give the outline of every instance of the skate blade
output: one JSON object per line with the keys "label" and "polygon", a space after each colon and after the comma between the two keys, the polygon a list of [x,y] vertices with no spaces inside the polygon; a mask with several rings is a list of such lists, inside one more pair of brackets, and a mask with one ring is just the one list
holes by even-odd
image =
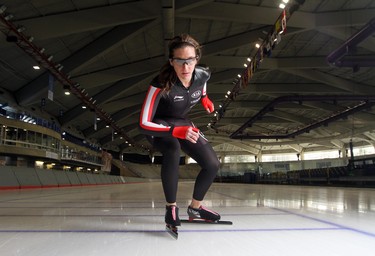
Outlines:
{"label": "skate blade", "polygon": [[167,224],[166,226],[166,230],[168,233],[170,235],[175,239],[177,240],[178,238],[178,228],[176,226],[172,226]]}
{"label": "skate blade", "polygon": [[190,223],[207,224],[220,224],[227,225],[231,225],[234,223],[231,221],[225,221],[223,220],[213,221],[201,219],[191,219],[193,220],[187,219],[183,219],[182,218],[181,223]]}

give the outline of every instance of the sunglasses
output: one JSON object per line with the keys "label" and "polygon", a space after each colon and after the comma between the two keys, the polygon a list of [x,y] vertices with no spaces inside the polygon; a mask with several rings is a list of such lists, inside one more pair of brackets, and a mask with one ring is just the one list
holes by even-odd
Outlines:
{"label": "sunglasses", "polygon": [[172,58],[172,62],[173,60],[177,65],[182,66],[185,64],[189,65],[188,66],[193,64],[197,61],[197,57],[193,57],[193,58],[184,59],[178,58]]}

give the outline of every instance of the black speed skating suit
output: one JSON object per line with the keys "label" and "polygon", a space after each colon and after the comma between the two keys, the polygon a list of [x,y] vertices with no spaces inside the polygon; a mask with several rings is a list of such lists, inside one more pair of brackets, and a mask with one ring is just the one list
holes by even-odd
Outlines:
{"label": "black speed skating suit", "polygon": [[140,117],[140,131],[146,135],[156,149],[160,150],[163,156],[163,160],[161,170],[161,175],[163,187],[167,203],[176,202],[176,198],[178,181],[178,170],[180,158],[180,148],[188,155],[194,159],[202,168],[196,179],[193,195],[194,199],[202,201],[205,195],[213,181],[219,168],[219,162],[216,155],[211,146],[203,136],[199,136],[197,143],[192,143],[184,139],[179,139],[172,136],[173,128],[179,126],[190,126],[194,127],[194,125],[187,117],[190,110],[204,97],[206,97],[206,84],[211,74],[205,69],[197,66],[193,74],[193,80],[189,88],[185,88],[179,80],[172,86],[170,92],[164,92],[156,78],[152,81],[144,101]]}

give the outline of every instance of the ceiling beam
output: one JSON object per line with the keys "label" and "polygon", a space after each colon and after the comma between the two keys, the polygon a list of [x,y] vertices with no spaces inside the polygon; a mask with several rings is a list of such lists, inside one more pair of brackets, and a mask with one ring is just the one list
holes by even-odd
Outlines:
{"label": "ceiling beam", "polygon": [[[73,54],[61,62],[61,65],[64,66],[63,73],[69,74],[73,73],[89,63],[93,60],[106,53],[128,38],[133,36],[141,31],[147,23],[141,22],[141,23],[126,25],[118,27],[103,35],[99,38],[79,51]],[[47,95],[49,73],[45,72],[44,74],[27,84],[19,90],[15,92],[16,98],[20,105],[24,106],[33,104],[40,101],[43,95]]]}
{"label": "ceiling beam", "polygon": [[[201,19],[207,19],[219,21],[227,21],[252,24],[273,25],[281,12],[281,11],[276,4],[274,8],[233,3],[213,2],[208,3],[208,4],[177,13],[177,17]],[[355,25],[362,25],[369,21],[373,16],[373,9],[360,9],[358,10],[344,10],[321,13],[310,13],[303,11],[295,11],[288,21],[288,27],[306,28],[325,27],[342,27],[349,23]]]}
{"label": "ceiling beam", "polygon": [[[317,28],[316,30],[331,37],[332,37],[345,41],[352,36],[352,34],[358,31],[351,28],[350,30],[348,27],[349,23],[346,27],[342,28],[321,27]],[[363,41],[358,44],[358,46],[359,46],[370,51],[375,52],[375,38],[373,37],[368,37]],[[350,31],[350,33],[347,32]]]}
{"label": "ceiling beam", "polygon": [[236,22],[252,24],[273,25],[275,21],[282,11],[276,6],[274,8],[262,7],[250,5],[237,4],[217,2],[212,2],[205,5],[182,12],[176,13],[177,17],[199,19]]}
{"label": "ceiling beam", "polygon": [[312,70],[290,69],[282,69],[283,72],[285,72],[302,77],[309,79],[312,81],[319,82],[347,91],[354,94],[355,93],[360,94],[369,95],[373,94],[374,88],[375,87],[363,84],[357,83],[338,77],[316,70]]}
{"label": "ceiling beam", "polygon": [[168,45],[169,41],[174,37],[175,33],[175,1],[173,0],[161,0],[162,26],[164,43],[165,47],[165,59],[169,58],[169,54]]}
{"label": "ceiling beam", "polygon": [[335,27],[333,28],[342,27],[347,27],[348,25],[353,26],[361,26],[365,24],[374,17],[374,9],[366,8],[367,9],[345,10],[333,11],[318,13],[315,14],[315,27],[321,28],[322,27]]}
{"label": "ceiling beam", "polygon": [[23,25],[27,30],[29,34],[33,36],[37,40],[42,40],[64,36],[79,33],[114,27],[120,25],[135,23],[143,21],[148,21],[159,17],[159,12],[158,12],[160,5],[158,1],[148,0],[131,2],[120,4],[116,4],[108,6],[101,6],[94,8],[70,12],[66,12],[18,21],[18,23]]}
{"label": "ceiling beam", "polygon": [[74,77],[74,80],[79,83],[85,85],[85,88],[93,88],[112,83],[120,82],[121,80],[140,75],[145,74],[152,72],[157,72],[165,61],[164,57],[160,56],[132,63],[115,67],[94,72],[87,74]]}
{"label": "ceiling beam", "polygon": [[[142,75],[126,79],[112,85],[101,91],[96,95],[92,97],[97,101],[96,104],[101,105],[106,102],[119,95],[125,93],[129,90],[136,84],[140,82],[145,82],[149,80],[153,74],[154,73],[148,74]],[[83,109],[82,109],[80,104],[69,110],[60,118],[60,122],[64,125],[66,125],[69,123],[74,122],[74,119],[78,118],[80,115],[84,115],[88,111]]]}

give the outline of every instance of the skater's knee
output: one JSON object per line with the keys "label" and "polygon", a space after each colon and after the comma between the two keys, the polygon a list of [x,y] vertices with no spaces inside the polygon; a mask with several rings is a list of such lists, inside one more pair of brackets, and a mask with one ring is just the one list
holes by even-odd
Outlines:
{"label": "skater's knee", "polygon": [[205,169],[209,170],[211,173],[216,174],[218,171],[220,167],[220,163],[219,160],[215,159],[216,160],[209,161],[207,164]]}

